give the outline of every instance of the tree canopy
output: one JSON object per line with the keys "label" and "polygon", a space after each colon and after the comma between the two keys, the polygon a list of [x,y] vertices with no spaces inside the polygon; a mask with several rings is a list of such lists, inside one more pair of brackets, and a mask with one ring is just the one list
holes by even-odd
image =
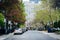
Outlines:
{"label": "tree canopy", "polygon": [[[56,4],[54,4],[55,2],[55,0],[41,0],[42,2],[42,3],[35,7],[37,10],[35,10],[36,14],[36,19],[34,20],[38,21],[42,21],[46,23],[49,22],[53,21],[51,22],[55,21],[58,21],[59,20],[60,12],[59,13],[60,9],[56,8],[58,9],[52,7]],[[39,8],[40,9],[38,9],[38,8]]]}
{"label": "tree canopy", "polygon": [[2,13],[0,13],[0,26],[4,26],[4,17]]}
{"label": "tree canopy", "polygon": [[25,20],[25,16],[24,3],[21,1],[23,0],[5,0],[3,3],[3,7],[5,8],[7,12],[6,15],[7,19],[15,22],[24,23],[26,19]]}

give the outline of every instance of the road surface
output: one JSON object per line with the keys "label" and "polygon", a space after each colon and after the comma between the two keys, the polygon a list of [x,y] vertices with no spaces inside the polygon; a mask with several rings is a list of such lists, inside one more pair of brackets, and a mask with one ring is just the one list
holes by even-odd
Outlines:
{"label": "road surface", "polygon": [[31,31],[28,31],[21,35],[14,35],[4,40],[58,40],[47,35],[42,33],[43,32],[38,31],[34,31],[30,30]]}

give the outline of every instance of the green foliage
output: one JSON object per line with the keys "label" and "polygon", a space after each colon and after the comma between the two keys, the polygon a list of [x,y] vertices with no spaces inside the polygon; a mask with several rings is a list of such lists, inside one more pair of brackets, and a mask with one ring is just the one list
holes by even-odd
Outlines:
{"label": "green foliage", "polygon": [[[51,0],[50,1],[49,0],[41,0],[42,2],[41,4],[35,7],[36,9],[38,9],[38,11],[37,10],[34,11],[36,12],[36,18],[35,18],[35,21],[43,21],[43,22],[47,23],[47,22],[52,21],[53,22],[53,21],[58,21],[59,20],[59,16],[60,16],[60,10],[59,9],[56,9],[56,10],[54,8],[52,8],[52,5],[53,5],[54,0],[51,1]],[[39,7],[40,9],[38,9]],[[49,2],[48,2],[49,1]]]}
{"label": "green foliage", "polygon": [[25,26],[26,25],[20,24],[20,28],[24,28]]}
{"label": "green foliage", "polygon": [[[26,20],[25,17],[26,15],[24,7],[24,2],[23,4],[22,0],[2,0],[4,1],[2,6],[5,8],[7,13],[6,12],[6,17],[7,19],[12,21],[15,22],[22,24],[24,24]],[[1,22],[3,22],[2,20]],[[1,17],[1,19],[2,19],[2,18]],[[19,25],[18,24],[18,26],[19,26]]]}
{"label": "green foliage", "polygon": [[47,10],[42,10],[38,11],[38,13],[36,15],[36,20],[41,21],[42,21],[46,22],[50,20],[49,18],[49,14],[48,14]]}
{"label": "green foliage", "polygon": [[4,15],[3,17],[2,13],[0,13],[0,26],[3,27],[4,25]]}
{"label": "green foliage", "polygon": [[26,21],[25,16],[26,16],[24,7],[24,3],[21,1],[21,2],[18,0],[13,1],[15,0],[12,1],[12,0],[8,0],[9,3],[11,1],[13,3],[11,4],[14,4],[7,7],[8,12],[7,17],[8,19],[18,23],[23,23],[24,25],[25,19]]}

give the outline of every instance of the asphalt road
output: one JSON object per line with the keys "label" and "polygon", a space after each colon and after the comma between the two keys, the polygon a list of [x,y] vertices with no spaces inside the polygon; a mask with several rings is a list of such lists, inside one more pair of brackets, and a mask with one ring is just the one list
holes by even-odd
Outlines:
{"label": "asphalt road", "polygon": [[4,40],[58,40],[47,35],[42,33],[43,32],[37,31],[30,31],[32,30],[28,31],[21,35],[14,35]]}

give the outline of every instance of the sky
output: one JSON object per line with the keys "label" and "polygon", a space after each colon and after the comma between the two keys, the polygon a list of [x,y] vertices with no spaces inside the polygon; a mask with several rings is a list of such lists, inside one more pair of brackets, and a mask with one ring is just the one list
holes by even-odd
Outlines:
{"label": "sky", "polygon": [[23,2],[28,1],[29,3],[29,0],[23,0]]}
{"label": "sky", "polygon": [[33,1],[36,3],[37,3],[41,0],[23,0],[23,2],[28,1],[26,2]]}

